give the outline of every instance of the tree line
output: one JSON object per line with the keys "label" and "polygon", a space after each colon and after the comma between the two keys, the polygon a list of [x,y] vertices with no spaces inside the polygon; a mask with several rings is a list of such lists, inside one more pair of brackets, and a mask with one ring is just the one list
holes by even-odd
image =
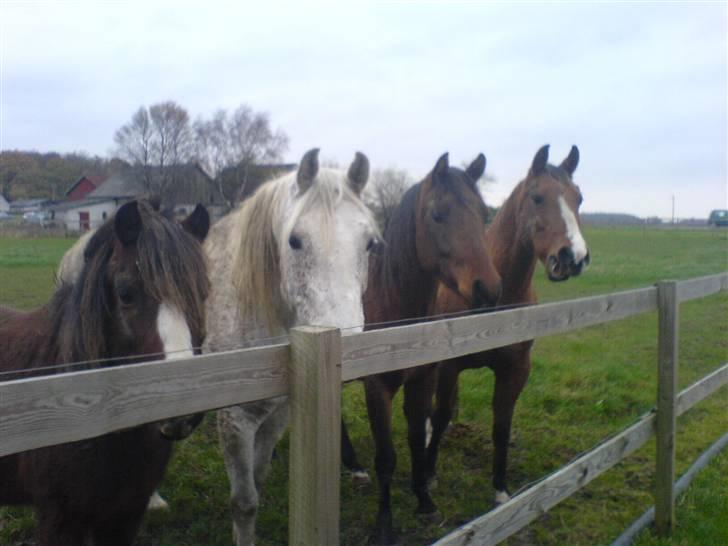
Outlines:
{"label": "tree line", "polygon": [[[104,177],[124,169],[134,170],[148,192],[163,195],[177,180],[182,166],[196,162],[214,179],[222,196],[230,204],[234,203],[239,187],[245,183],[251,165],[279,161],[288,148],[288,137],[282,129],[273,129],[268,113],[255,111],[244,103],[231,112],[221,108],[209,118],[199,117],[193,121],[186,109],[173,101],[164,101],[147,107],[143,106],[133,113],[129,121],[116,130],[113,136],[114,145],[111,158],[91,156],[83,152],[63,154],[13,150],[0,151],[0,192],[8,200],[42,197],[60,201],[70,185],[83,175],[94,175]],[[228,176],[220,176],[225,170]]]}

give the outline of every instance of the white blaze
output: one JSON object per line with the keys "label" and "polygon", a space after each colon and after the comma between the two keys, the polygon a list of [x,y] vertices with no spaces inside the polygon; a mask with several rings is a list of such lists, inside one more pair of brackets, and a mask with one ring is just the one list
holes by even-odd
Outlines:
{"label": "white blaze", "polygon": [[566,227],[566,233],[571,245],[575,263],[581,262],[587,256],[587,245],[582,235],[575,215],[566,202],[563,196],[559,196],[558,200],[562,217]]}
{"label": "white blaze", "polygon": [[157,322],[157,330],[162,343],[166,359],[179,359],[193,357],[191,334],[185,318],[181,312],[175,307],[162,303],[159,307]]}

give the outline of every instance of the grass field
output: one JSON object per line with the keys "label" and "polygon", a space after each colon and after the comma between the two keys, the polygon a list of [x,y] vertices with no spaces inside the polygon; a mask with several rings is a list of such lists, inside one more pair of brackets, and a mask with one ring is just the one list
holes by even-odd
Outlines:
{"label": "grass field", "polygon": [[[621,430],[653,406],[655,397],[657,328],[656,314],[648,314],[618,322],[536,341],[533,372],[516,409],[509,469],[512,492],[555,470],[606,437]],[[415,500],[409,491],[409,458],[400,396],[396,401],[395,438],[399,460],[393,486],[393,508],[403,544],[426,544],[490,508],[493,495],[490,479],[492,447],[490,436],[492,374],[487,370],[467,371],[461,380],[460,415],[443,442],[438,488],[432,493],[442,516],[433,522],[414,517]],[[548,283],[542,270],[537,273],[537,287],[543,302],[648,286],[661,279],[681,279],[728,270],[728,231],[624,229],[586,229],[585,234],[593,256],[591,267],[582,276],[565,283]],[[231,534],[227,503],[227,481],[217,443],[213,415],[208,415],[200,430],[179,446],[161,489],[173,511],[149,515],[137,545],[229,545]],[[507,541],[507,545],[608,544],[652,503],[654,441]],[[728,545],[728,454],[723,453],[705,470],[678,504],[678,528],[673,541],[658,541],[643,532],[639,545]],[[29,308],[46,300],[51,292],[54,267],[71,239],[0,239],[0,303]],[[728,295],[722,294],[681,305],[680,389],[728,361]],[[728,428],[728,389],[724,388],[678,420],[677,471],[681,475],[696,457]],[[265,489],[258,521],[259,545],[285,544],[287,535],[287,439],[282,441]],[[342,545],[366,545],[376,512],[376,486],[354,487],[346,478],[342,479]],[[373,452],[360,383],[345,387],[344,411],[362,462],[372,470]],[[32,539],[33,522],[30,510],[0,510],[0,544],[15,544]]]}

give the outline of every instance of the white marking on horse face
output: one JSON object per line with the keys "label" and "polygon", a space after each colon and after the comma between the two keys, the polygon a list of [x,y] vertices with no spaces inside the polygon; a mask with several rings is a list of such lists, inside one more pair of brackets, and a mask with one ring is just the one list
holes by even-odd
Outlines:
{"label": "white marking on horse face", "polygon": [[184,316],[176,307],[163,303],[159,307],[157,318],[157,330],[162,344],[166,360],[179,359],[192,357],[193,355],[191,334]]}
{"label": "white marking on horse face", "polygon": [[578,222],[574,213],[566,202],[563,196],[559,196],[558,200],[562,217],[566,227],[566,234],[571,244],[571,249],[574,255],[574,261],[578,264],[587,256],[587,245],[581,233]]}
{"label": "white marking on horse face", "polygon": [[505,491],[496,491],[495,498],[495,504],[498,505],[504,504],[511,500],[511,498],[509,494]]}
{"label": "white marking on horse face", "polygon": [[343,328],[359,327],[350,331],[360,330],[364,321],[362,296],[366,286],[368,270],[368,257],[367,244],[374,235],[373,228],[366,214],[355,204],[349,201],[341,201],[336,207],[334,217],[324,222],[323,211],[311,210],[300,217],[291,231],[302,241],[302,249],[291,249],[287,237],[281,243],[281,285],[283,296],[294,315],[291,326],[305,324]]}

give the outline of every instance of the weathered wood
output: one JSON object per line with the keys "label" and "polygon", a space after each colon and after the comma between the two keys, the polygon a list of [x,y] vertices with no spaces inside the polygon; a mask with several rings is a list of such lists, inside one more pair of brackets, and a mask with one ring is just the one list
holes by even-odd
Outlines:
{"label": "weathered wood", "polygon": [[292,357],[290,366],[291,388],[291,422],[289,468],[289,544],[298,546],[317,545],[335,545],[339,542],[340,432],[341,410],[341,332],[336,328],[300,327],[291,330],[290,335]]}
{"label": "weathered wood", "polygon": [[287,367],[291,352],[287,344],[205,355],[186,360],[170,360],[16,380],[0,384],[0,456],[50,445],[79,440],[153,421],[281,395],[288,392]]}
{"label": "weathered wood", "polygon": [[678,395],[677,402],[677,415],[678,417],[722,387],[728,384],[728,362],[721,367],[684,390]]}
{"label": "weathered wood", "polygon": [[560,333],[617,320],[656,309],[656,288],[651,287],[605,295],[540,305],[523,308],[371,331],[343,337],[343,379],[347,381],[374,374],[412,367],[536,338]]}
{"label": "weathered wood", "polygon": [[728,271],[723,273],[681,281],[678,284],[678,301],[682,302],[707,296],[722,291],[728,291]]}
{"label": "weathered wood", "polygon": [[648,414],[636,423],[530,488],[513,498],[508,502],[464,525],[436,542],[433,546],[475,545],[482,546],[494,545],[521,529],[564,499],[568,497],[647,442],[654,432],[655,414]]}
{"label": "weathered wood", "polygon": [[655,502],[655,526],[658,536],[669,536],[674,529],[675,513],[675,458],[677,371],[678,367],[679,319],[678,284],[674,281],[658,282],[658,315],[659,319],[658,338],[658,375],[657,398]]}

